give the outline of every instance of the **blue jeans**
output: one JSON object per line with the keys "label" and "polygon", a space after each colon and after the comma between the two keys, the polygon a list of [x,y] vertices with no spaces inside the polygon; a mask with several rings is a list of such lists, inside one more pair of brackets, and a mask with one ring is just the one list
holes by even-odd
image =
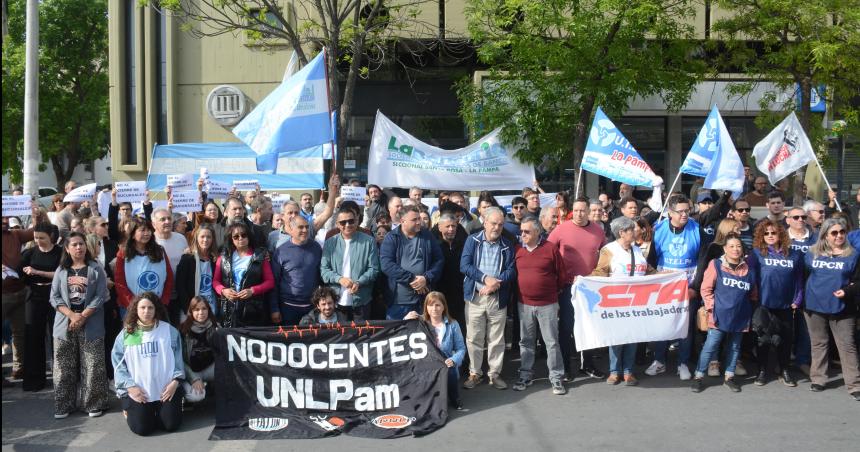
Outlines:
{"label": "blue jeans", "polygon": [[632,343],[633,344],[628,344],[612,346],[609,347],[609,356],[610,360],[609,369],[610,374],[621,375],[632,375],[634,366],[636,350],[638,344]]}
{"label": "blue jeans", "polygon": [[[701,302],[697,300],[690,300],[688,314],[688,328],[687,337],[679,340],[679,356],[678,365],[683,364],[687,364],[690,359],[692,351],[695,332],[695,314]],[[668,346],[671,341],[657,341],[652,343],[652,347],[655,355],[655,360],[663,364],[667,364],[667,352]]]}
{"label": "blue jeans", "polygon": [[394,304],[390,305],[387,309],[386,316],[386,320],[401,320],[411,311],[415,311],[421,314],[419,303],[413,304]]}
{"label": "blue jeans", "polygon": [[710,361],[715,358],[719,351],[719,347],[724,337],[728,336],[729,340],[729,346],[727,351],[726,366],[725,374],[727,378],[734,376],[737,361],[740,353],[743,332],[725,332],[717,329],[711,328],[708,332],[706,340],[699,358],[696,373],[697,378],[704,376]]}
{"label": "blue jeans", "polygon": [[572,336],[574,324],[574,313],[571,301],[572,296],[571,289],[572,285],[569,284],[564,286],[559,298],[558,331],[558,339],[561,352],[563,366],[566,374],[571,374],[570,369],[570,362],[572,351]]}
{"label": "blue jeans", "polygon": [[459,369],[456,365],[448,368],[448,399],[452,404],[456,404],[459,399]]}
{"label": "blue jeans", "polygon": [[810,365],[811,361],[811,343],[807,325],[804,315],[802,315],[800,309],[795,314],[794,343],[795,364],[798,366],[803,365]]}

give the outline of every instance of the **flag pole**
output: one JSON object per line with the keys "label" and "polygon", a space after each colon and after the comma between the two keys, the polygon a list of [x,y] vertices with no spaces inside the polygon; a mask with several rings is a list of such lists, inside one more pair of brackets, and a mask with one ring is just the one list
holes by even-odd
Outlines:
{"label": "flag pole", "polygon": [[667,193],[667,198],[665,202],[664,201],[663,206],[660,211],[660,216],[657,218],[662,218],[664,212],[667,206],[669,198],[670,198],[672,193],[673,193],[674,189],[682,174],[682,173],[683,172],[679,171],[675,179],[668,192]]}
{"label": "flag pole", "polygon": [[577,199],[578,197],[580,185],[581,177],[583,170],[581,165],[580,167],[577,175],[576,182],[575,194],[574,199]]}
{"label": "flag pole", "polygon": [[[815,161],[822,177],[827,187],[828,192],[831,191],[831,186],[818,160],[817,156],[815,156]],[[841,206],[838,200],[839,193],[833,198],[835,203],[838,211],[842,212]]]}

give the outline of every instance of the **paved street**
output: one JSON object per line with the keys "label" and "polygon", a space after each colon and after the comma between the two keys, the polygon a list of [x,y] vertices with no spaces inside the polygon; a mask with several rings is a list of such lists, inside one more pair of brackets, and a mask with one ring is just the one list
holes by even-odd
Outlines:
{"label": "paved street", "polygon": [[[208,442],[214,416],[214,403],[186,413],[181,431],[147,438],[137,437],[129,431],[115,401],[114,409],[101,418],[91,419],[78,412],[61,421],[52,418],[52,392],[22,393],[19,382],[15,387],[3,389],[2,450],[73,450],[108,451],[118,450],[185,451],[233,451],[270,449],[293,450],[312,448],[317,451],[351,452],[387,450],[410,451],[559,451],[582,450],[607,451],[624,450],[771,451],[797,450],[836,451],[857,451],[860,444],[860,404],[850,399],[839,378],[832,379],[828,390],[822,393],[808,392],[808,380],[802,379],[798,388],[788,388],[775,381],[763,387],[753,386],[751,377],[744,378],[742,393],[734,394],[719,385],[720,379],[708,378],[710,386],[702,394],[694,394],[674,376],[642,377],[640,387],[608,386],[603,381],[582,377],[567,387],[572,390],[565,396],[552,396],[547,379],[539,380],[525,392],[499,391],[485,385],[462,394],[466,411],[452,414],[446,427],[424,438],[404,438],[393,440],[370,440],[346,436],[317,440]],[[512,383],[517,361],[508,361],[505,376]],[[8,362],[4,367],[4,376],[10,371]],[[600,361],[601,368],[606,366],[606,357]]]}

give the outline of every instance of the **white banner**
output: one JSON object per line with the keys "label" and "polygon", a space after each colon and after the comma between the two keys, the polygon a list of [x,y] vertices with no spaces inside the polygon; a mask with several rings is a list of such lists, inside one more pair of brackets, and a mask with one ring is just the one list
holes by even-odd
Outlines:
{"label": "white banner", "polygon": [[233,187],[238,191],[245,191],[256,190],[259,185],[259,180],[255,179],[250,179],[246,180],[233,180]]}
{"label": "white banner", "polygon": [[498,128],[472,144],[462,149],[446,150],[423,143],[400,128],[382,114],[377,112],[368,161],[368,182],[385,187],[406,187],[417,186],[427,189],[472,190],[518,190],[532,185],[535,178],[533,166],[522,163],[514,157],[515,148],[501,143]]}
{"label": "white banner", "polygon": [[64,197],[63,202],[73,202],[78,203],[88,201],[92,201],[95,195],[96,183],[92,183],[85,185],[81,186],[74,189]]}
{"label": "white banner", "polygon": [[365,206],[366,188],[364,187],[342,186],[340,190],[340,195],[343,201],[347,201],[348,200],[356,202],[360,206]]}
{"label": "white banner", "polygon": [[32,197],[29,195],[2,195],[2,217],[21,216],[27,216],[32,215]]}
{"label": "white banner", "polygon": [[677,339],[686,337],[688,329],[689,309],[686,275],[683,271],[639,277],[578,277],[572,288],[572,301],[575,314],[574,332],[577,349],[584,350],[623,344]]}
{"label": "white banner", "polygon": [[195,190],[189,190],[187,191],[173,191],[172,196],[173,212],[187,213],[188,212],[198,212],[202,210],[201,199],[201,193]]}
{"label": "white banner", "polygon": [[130,203],[141,202],[145,199],[146,185],[146,181],[119,181],[114,184],[117,191],[116,199],[118,203],[128,202]]}
{"label": "white banner", "polygon": [[191,173],[184,173],[182,174],[171,174],[166,176],[166,185],[170,187],[173,190],[186,190],[195,188],[196,179],[195,174]]}
{"label": "white banner", "polygon": [[756,161],[756,165],[761,172],[767,175],[771,184],[775,184],[801,167],[816,159],[810,142],[793,111],[787,117],[760,142],[755,145],[753,155]]}
{"label": "white banner", "polygon": [[232,185],[228,183],[215,180],[211,178],[206,185],[207,195],[208,199],[225,199],[229,197],[229,194],[232,189]]}

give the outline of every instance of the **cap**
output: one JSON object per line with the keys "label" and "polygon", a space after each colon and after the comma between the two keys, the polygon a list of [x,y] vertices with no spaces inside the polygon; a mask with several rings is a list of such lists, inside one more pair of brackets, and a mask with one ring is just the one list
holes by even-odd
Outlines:
{"label": "cap", "polygon": [[8,220],[8,224],[9,228],[19,227],[23,227],[22,226],[21,220],[16,217],[10,217]]}
{"label": "cap", "polygon": [[696,203],[708,202],[713,203],[714,201],[710,193],[711,192],[703,192],[698,194]]}

